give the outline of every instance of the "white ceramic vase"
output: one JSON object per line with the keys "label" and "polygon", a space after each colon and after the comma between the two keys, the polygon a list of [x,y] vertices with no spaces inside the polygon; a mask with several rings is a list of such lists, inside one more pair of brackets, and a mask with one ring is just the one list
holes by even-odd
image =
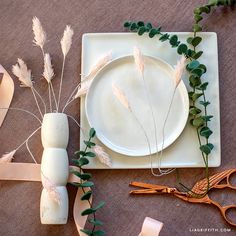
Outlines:
{"label": "white ceramic vase", "polygon": [[66,224],[68,216],[68,195],[66,187],[67,182],[69,174],[69,166],[68,157],[66,149],[68,144],[69,138],[69,129],[68,120],[66,115],[62,113],[48,113],[44,115],[42,124],[41,135],[42,144],[44,148],[41,165],[41,174],[42,178],[46,177],[50,181],[56,185],[56,189],[60,196],[60,204],[59,204],[49,196],[48,192],[44,188],[41,195],[40,206],[40,216],[42,224]]}

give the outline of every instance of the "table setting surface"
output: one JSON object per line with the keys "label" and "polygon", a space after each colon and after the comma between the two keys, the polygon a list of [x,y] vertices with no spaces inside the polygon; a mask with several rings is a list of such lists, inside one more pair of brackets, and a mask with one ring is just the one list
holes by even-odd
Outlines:
{"label": "table setting surface", "polygon": [[[0,62],[13,78],[11,67],[21,54],[33,72],[33,79],[41,81],[43,64],[42,57],[38,48],[32,46],[33,37],[30,25],[34,16],[38,17],[44,26],[50,37],[46,45],[46,51],[50,52],[53,58],[53,65],[57,73],[55,79],[55,89],[59,88],[60,69],[62,64],[59,39],[60,41],[65,24],[71,25],[75,31],[73,44],[66,65],[63,84],[62,103],[66,102],[67,97],[78,83],[80,79],[82,56],[82,40],[83,34],[92,33],[125,33],[123,23],[128,20],[141,20],[162,26],[164,32],[191,32],[193,12],[194,7],[206,3],[202,0],[198,1],[171,0],[161,1],[148,0],[144,1],[132,0],[102,0],[98,1],[86,0],[56,1],[42,0],[38,1],[28,0],[15,1],[11,0],[0,0]],[[184,236],[195,234],[191,231],[196,228],[221,229],[231,229],[226,235],[236,235],[236,228],[228,225],[215,208],[207,205],[191,204],[168,195],[132,196],[128,193],[133,189],[128,184],[133,181],[138,181],[161,185],[176,186],[176,172],[160,177],[154,177],[149,169],[144,169],[137,165],[139,169],[127,168],[120,169],[118,164],[116,169],[90,169],[95,184],[93,200],[95,204],[102,200],[106,202],[105,206],[97,213],[98,218],[104,222],[103,229],[108,236],[131,236],[138,235],[145,217],[147,216],[163,222],[164,226],[160,234],[164,236],[179,235]],[[221,146],[217,155],[221,155],[221,165],[217,167],[211,167],[209,171],[211,174],[236,167],[236,127],[235,123],[236,111],[236,81],[235,77],[236,71],[236,16],[234,8],[218,8],[203,20],[204,26],[204,31],[216,32],[218,43],[219,87],[220,107],[220,114],[215,114],[220,120],[220,124],[216,124],[220,129]],[[68,223],[64,225],[44,225],[40,224],[39,203],[42,186],[40,182],[26,182],[4,181],[0,180],[0,236],[46,235],[78,235],[73,216],[73,204],[76,193],[76,188],[68,184],[67,187],[69,195],[69,214]],[[16,146],[27,137],[28,133],[33,131],[37,124],[35,120],[19,111],[9,111],[0,130],[0,155]],[[37,108],[32,105],[33,99],[26,89],[21,89],[15,80],[15,93],[10,106],[24,108],[37,114]],[[204,168],[179,168],[181,179],[189,189],[199,180],[204,178]],[[70,139],[68,149],[70,164],[73,157],[73,153],[80,148],[80,131],[76,125],[70,122]],[[225,189],[212,194],[222,204],[236,203],[236,193],[229,189]],[[40,162],[43,150],[39,132],[28,143],[38,162]],[[67,108],[67,112],[80,121],[81,115],[81,101],[77,100]],[[31,162],[27,149],[23,147],[14,158],[14,162]],[[43,97],[48,96],[45,82],[36,85]],[[179,156],[183,160],[188,160],[188,156]],[[209,231],[204,235],[216,235]],[[155,55],[158,56],[158,50]]]}

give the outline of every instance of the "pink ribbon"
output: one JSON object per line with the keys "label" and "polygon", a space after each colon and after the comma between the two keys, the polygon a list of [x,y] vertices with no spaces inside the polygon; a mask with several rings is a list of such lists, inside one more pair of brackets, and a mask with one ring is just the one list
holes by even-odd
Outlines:
{"label": "pink ribbon", "polygon": [[[14,84],[12,79],[5,69],[4,69],[2,65],[0,65],[0,74],[4,74],[3,75],[2,79],[0,79],[0,108],[9,108],[11,102],[13,97],[14,91]],[[8,111],[7,109],[6,109],[0,109],[0,128]]]}

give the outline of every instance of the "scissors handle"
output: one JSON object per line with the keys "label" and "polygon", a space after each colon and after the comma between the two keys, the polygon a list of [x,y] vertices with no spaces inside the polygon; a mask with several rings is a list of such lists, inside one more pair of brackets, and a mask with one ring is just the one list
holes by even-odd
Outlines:
{"label": "scissors handle", "polygon": [[233,222],[231,218],[230,220],[227,215],[227,211],[228,213],[231,209],[232,210],[236,211],[236,205],[232,205],[221,207],[223,206],[221,206],[216,202],[211,200],[211,204],[215,205],[219,210],[220,210],[221,214],[227,223],[233,226],[236,226],[236,218]]}

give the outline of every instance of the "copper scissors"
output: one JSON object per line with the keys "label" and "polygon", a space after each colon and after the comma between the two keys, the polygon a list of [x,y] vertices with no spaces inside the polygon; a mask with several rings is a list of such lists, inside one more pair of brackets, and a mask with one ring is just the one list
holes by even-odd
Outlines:
{"label": "copper scissors", "polygon": [[[227,216],[227,211],[232,210],[236,210],[236,205],[221,206],[218,202],[212,200],[206,192],[208,186],[208,182],[206,178],[197,182],[194,186],[191,191],[187,192],[183,192],[179,191],[175,188],[173,188],[166,186],[159,185],[149,184],[138,182],[130,182],[130,186],[138,187],[142,189],[132,190],[129,194],[171,194],[185,201],[193,203],[198,203],[211,204],[215,206],[220,210],[221,214],[227,223],[233,226],[236,226],[236,222],[232,222]],[[236,190],[236,187],[230,183],[230,178],[235,172],[236,174],[236,169],[229,169],[211,176],[210,175],[209,182],[209,190],[214,189],[221,189],[228,188]],[[225,179],[226,183],[220,183],[224,181]]]}

